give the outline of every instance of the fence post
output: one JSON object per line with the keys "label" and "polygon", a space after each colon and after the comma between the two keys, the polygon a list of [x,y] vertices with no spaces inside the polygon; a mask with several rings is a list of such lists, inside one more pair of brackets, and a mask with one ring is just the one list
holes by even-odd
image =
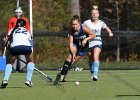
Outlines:
{"label": "fence post", "polygon": [[120,62],[120,38],[121,37],[117,36],[117,62]]}
{"label": "fence post", "polygon": [[116,7],[117,19],[117,30],[118,34],[117,39],[117,62],[120,62],[120,38],[119,33],[120,35],[119,30],[119,14],[118,1],[115,1]]}

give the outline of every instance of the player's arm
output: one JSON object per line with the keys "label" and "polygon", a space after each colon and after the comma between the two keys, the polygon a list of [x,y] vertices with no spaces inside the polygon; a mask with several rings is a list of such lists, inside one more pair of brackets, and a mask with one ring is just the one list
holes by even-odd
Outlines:
{"label": "player's arm", "polygon": [[13,27],[12,26],[11,19],[8,21],[8,25],[6,35],[6,40],[8,38],[8,34],[9,32]]}
{"label": "player's arm", "polygon": [[106,28],[105,28],[107,32],[108,32],[110,37],[114,36],[113,35],[112,31],[110,29],[107,25]]}
{"label": "player's arm", "polygon": [[76,53],[77,51],[73,45],[73,36],[71,32],[69,35],[69,45],[70,51],[72,55],[72,61],[75,61],[76,57]]}
{"label": "player's arm", "polygon": [[87,42],[88,41],[96,37],[95,33],[92,31],[86,26],[84,26],[83,29],[85,33],[89,35],[90,36],[86,38],[82,41],[83,47]]}
{"label": "player's arm", "polygon": [[30,24],[28,19],[25,17],[22,18],[26,21],[26,25],[25,28],[30,32],[31,32],[30,28]]}
{"label": "player's arm", "polygon": [[27,33],[28,39],[31,45],[32,48],[33,46],[33,41],[32,36],[28,30],[27,29]]}
{"label": "player's arm", "polygon": [[69,47],[72,54],[76,53],[75,52],[73,45],[73,36],[71,32],[69,34]]}
{"label": "player's arm", "polygon": [[13,29],[14,28],[10,29],[6,37],[5,43],[5,47],[8,47],[10,40],[10,35]]}

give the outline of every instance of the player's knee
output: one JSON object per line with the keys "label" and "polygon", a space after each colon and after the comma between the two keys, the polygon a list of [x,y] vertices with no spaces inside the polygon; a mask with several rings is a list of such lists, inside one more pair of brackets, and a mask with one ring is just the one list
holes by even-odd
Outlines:
{"label": "player's knee", "polygon": [[72,56],[68,56],[68,58],[66,60],[70,62],[71,62],[72,58]]}
{"label": "player's knee", "polygon": [[35,67],[35,64],[33,62],[29,62],[27,66],[27,70],[29,70],[33,71]]}
{"label": "player's knee", "polygon": [[94,57],[94,61],[98,61],[99,59],[99,55],[96,55],[95,53]]}
{"label": "player's knee", "polygon": [[28,61],[29,62],[33,62],[33,52],[28,56],[26,56]]}

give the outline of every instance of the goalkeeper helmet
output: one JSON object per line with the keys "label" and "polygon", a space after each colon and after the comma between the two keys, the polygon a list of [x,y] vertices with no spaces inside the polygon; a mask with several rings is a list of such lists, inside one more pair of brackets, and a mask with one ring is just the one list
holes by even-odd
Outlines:
{"label": "goalkeeper helmet", "polygon": [[15,11],[15,13],[18,19],[19,17],[20,19],[20,15],[21,16],[23,12],[21,8],[22,7],[17,7]]}

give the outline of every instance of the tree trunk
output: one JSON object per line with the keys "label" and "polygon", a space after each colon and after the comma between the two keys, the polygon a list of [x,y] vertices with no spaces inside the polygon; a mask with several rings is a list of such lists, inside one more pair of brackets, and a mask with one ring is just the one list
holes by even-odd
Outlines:
{"label": "tree trunk", "polygon": [[79,15],[80,17],[80,9],[79,0],[71,0],[71,16],[75,15]]}

